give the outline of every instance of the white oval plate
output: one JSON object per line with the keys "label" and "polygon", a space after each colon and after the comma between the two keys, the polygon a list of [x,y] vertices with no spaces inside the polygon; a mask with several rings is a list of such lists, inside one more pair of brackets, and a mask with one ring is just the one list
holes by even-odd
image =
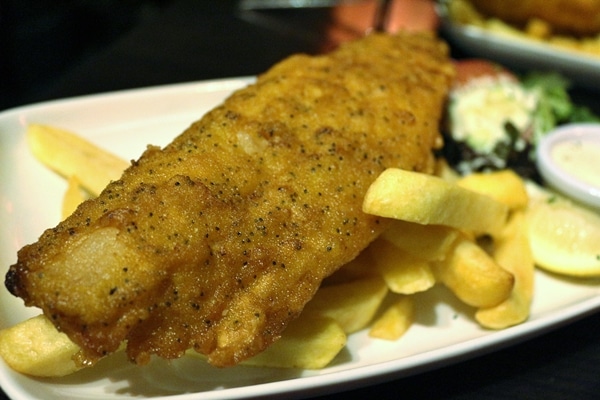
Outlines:
{"label": "white oval plate", "polygon": [[531,39],[495,33],[472,25],[463,25],[454,23],[448,16],[444,2],[438,6],[438,11],[441,21],[441,30],[449,42],[470,56],[483,58],[495,61],[513,70],[525,71],[529,70],[558,72],[580,86],[600,90],[600,57],[565,49]]}
{"label": "white oval plate", "polygon": [[[537,271],[536,291],[530,320],[518,326],[500,331],[488,331],[480,328],[472,319],[473,310],[460,304],[442,287],[417,296],[418,309],[416,321],[402,340],[395,342],[370,339],[365,331],[350,335],[348,346],[328,368],[316,371],[240,367],[216,369],[195,358],[188,357],[170,362],[156,360],[143,367],[132,366],[120,355],[110,357],[95,367],[61,379],[35,379],[13,372],[0,361],[0,386],[12,399],[109,399],[142,398],[210,399],[223,398],[237,399],[270,396],[285,398],[311,396],[327,392],[344,390],[410,375],[451,363],[521,341],[600,309],[600,281],[562,279]],[[28,123],[44,123],[72,130],[127,159],[137,158],[149,143],[162,146],[234,90],[250,82],[248,78],[233,79],[176,85],[75,98],[12,109],[0,114],[0,271],[3,275],[16,259],[16,253],[23,245],[35,241],[45,228],[56,226],[59,220],[60,205],[66,183],[35,160],[26,147],[24,132]],[[0,328],[8,327],[39,312],[28,308],[2,288],[0,292]]]}

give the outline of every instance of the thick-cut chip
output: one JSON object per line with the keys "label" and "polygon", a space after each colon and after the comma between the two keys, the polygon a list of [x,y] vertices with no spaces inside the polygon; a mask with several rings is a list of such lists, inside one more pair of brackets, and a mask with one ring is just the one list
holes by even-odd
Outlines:
{"label": "thick-cut chip", "polygon": [[461,175],[455,170],[450,166],[445,158],[439,158],[436,162],[435,170],[433,175],[437,176],[446,181],[454,183],[460,179]]}
{"label": "thick-cut chip", "polygon": [[343,266],[330,276],[324,279],[322,286],[327,286],[351,282],[362,279],[366,279],[381,276],[375,266],[375,262],[370,252],[364,250],[353,260]]}
{"label": "thick-cut chip", "polygon": [[306,314],[291,322],[284,332],[281,338],[261,353],[245,361],[241,364],[265,367],[286,368],[321,369],[328,365],[345,346],[347,337],[342,328],[334,319]]}
{"label": "thick-cut chip", "polygon": [[496,306],[489,308],[479,309],[475,315],[476,320],[484,327],[495,329],[501,329],[524,322],[529,316],[534,287],[534,260],[529,244],[529,240],[526,225],[526,218],[523,211],[516,211],[512,216],[503,234],[496,240],[493,256],[497,263],[515,276],[515,283],[509,298]]}
{"label": "thick-cut chip", "polygon": [[[53,324],[43,315],[39,315],[6,329],[0,330],[0,355],[11,368],[18,372],[37,377],[63,377],[82,368],[73,361],[80,348],[64,334],[56,330]],[[346,344],[347,337],[342,328],[334,319],[315,315],[302,314],[298,319],[292,322],[284,332],[281,339],[273,344],[264,352],[243,363],[247,365],[287,368],[320,369],[329,364]],[[201,356],[194,351],[188,351],[188,355]]]}
{"label": "thick-cut chip", "polygon": [[82,186],[93,195],[97,196],[106,186],[110,181],[119,179],[129,163],[71,132],[46,125],[33,124],[28,127],[27,134],[27,141],[32,152],[37,159],[54,171],[67,178],[76,175],[81,182]]}
{"label": "thick-cut chip", "polygon": [[408,253],[423,260],[431,261],[440,260],[446,257],[458,235],[458,230],[446,226],[438,225],[425,225],[398,220],[394,220],[386,231],[382,235],[382,237]]}
{"label": "thick-cut chip", "polygon": [[364,328],[369,324],[388,292],[387,286],[381,277],[374,277],[336,285],[321,287],[311,301],[308,302],[303,311],[303,313],[314,315],[319,315],[332,318],[338,322],[346,333],[352,333]]}
{"label": "thick-cut chip", "polygon": [[6,363],[14,370],[29,375],[40,377],[58,377],[68,375],[80,369],[73,360],[74,355],[81,349],[66,336],[66,335],[56,330],[53,324],[43,315],[39,315],[6,329],[0,330],[0,354]]}
{"label": "thick-cut chip", "polygon": [[507,206],[485,195],[480,194],[446,181],[441,178],[410,171],[389,168],[381,174],[370,187],[365,196],[363,203],[363,211],[371,214],[423,224],[433,224],[450,226],[462,230],[471,231],[477,234],[486,233],[493,235],[497,234],[501,231],[507,220],[509,210]]}
{"label": "thick-cut chip", "polygon": [[369,248],[379,270],[388,287],[392,292],[400,294],[411,294],[424,291],[429,289],[435,285],[436,280],[428,261],[417,257],[397,247],[393,244],[384,239],[377,239]]}
{"label": "thick-cut chip", "polygon": [[61,214],[63,219],[67,217],[73,213],[79,204],[81,204],[87,197],[83,194],[80,180],[75,176],[70,176],[67,183],[68,185],[63,198],[62,207],[62,212]]}
{"label": "thick-cut chip", "polygon": [[474,173],[461,178],[456,182],[459,186],[488,196],[501,203],[505,204],[512,210],[517,209],[521,209],[527,206],[529,198],[524,181],[512,170],[503,170],[498,171],[479,173]]}
{"label": "thick-cut chip", "polygon": [[494,307],[508,298],[512,291],[514,283],[514,277],[497,263],[493,258],[474,242],[466,237],[460,237],[453,250],[445,260],[433,263],[436,278],[451,290],[460,300],[469,305],[480,308]]}
{"label": "thick-cut chip", "polygon": [[414,321],[415,308],[412,296],[402,296],[390,305],[373,323],[369,332],[369,336],[380,339],[389,340],[397,340],[405,334]]}

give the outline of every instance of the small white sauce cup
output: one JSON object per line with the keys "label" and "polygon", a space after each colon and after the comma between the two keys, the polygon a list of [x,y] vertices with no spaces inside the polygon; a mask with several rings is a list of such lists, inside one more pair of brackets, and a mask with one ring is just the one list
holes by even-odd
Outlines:
{"label": "small white sauce cup", "polygon": [[[536,161],[538,169],[546,184],[567,196],[584,204],[600,210],[600,150],[600,124],[593,123],[566,124],[549,133],[541,139],[536,151]],[[573,150],[573,154],[567,154],[563,151],[565,146],[569,146]],[[558,154],[562,146],[562,156]]]}

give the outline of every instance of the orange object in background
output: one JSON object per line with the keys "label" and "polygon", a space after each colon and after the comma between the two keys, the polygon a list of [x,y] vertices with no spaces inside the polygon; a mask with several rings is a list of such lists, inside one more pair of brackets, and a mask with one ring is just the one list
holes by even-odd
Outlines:
{"label": "orange object in background", "polygon": [[386,27],[388,32],[396,32],[399,30],[419,31],[428,30],[436,30],[438,26],[439,20],[435,7],[434,1],[430,0],[396,0],[392,2],[388,23]]}
{"label": "orange object in background", "polygon": [[[353,2],[344,2],[332,8],[331,15],[332,23],[327,32],[329,44],[334,46],[342,42],[354,39],[364,35],[373,30],[378,10],[378,5],[383,2],[377,0],[366,0]],[[429,30],[437,30],[439,19],[435,10],[434,0],[391,0],[383,28],[385,31],[394,33],[400,30],[418,31]]]}

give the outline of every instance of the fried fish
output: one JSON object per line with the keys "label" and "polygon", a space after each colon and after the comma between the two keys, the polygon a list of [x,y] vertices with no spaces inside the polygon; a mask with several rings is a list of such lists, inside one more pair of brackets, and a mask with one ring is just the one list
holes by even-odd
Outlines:
{"label": "fried fish", "polygon": [[593,37],[600,33],[600,0],[471,0],[472,4],[480,11],[490,16],[499,18],[509,23],[525,26],[531,19],[540,19],[550,24],[554,33]]}
{"label": "fried fish", "polygon": [[22,298],[27,306],[37,306],[63,332],[82,348],[76,361],[89,365],[125,344],[129,359],[142,365],[154,355],[169,359],[180,357],[189,349],[195,349],[216,366],[231,366],[258,353],[278,339],[289,322],[298,316],[326,276],[354,258],[384,230],[387,221],[361,212],[362,198],[370,184],[385,168],[394,167],[430,173],[434,164],[433,150],[441,145],[438,127],[453,72],[446,45],[431,35],[403,33],[391,36],[376,33],[323,56],[295,55],[276,65],[248,87],[238,91],[193,124],[164,149],[151,146],[124,173],[121,179],[110,183],[97,198],[84,202],[71,216],[19,251],[17,262],[9,268],[4,284],[11,293]]}

